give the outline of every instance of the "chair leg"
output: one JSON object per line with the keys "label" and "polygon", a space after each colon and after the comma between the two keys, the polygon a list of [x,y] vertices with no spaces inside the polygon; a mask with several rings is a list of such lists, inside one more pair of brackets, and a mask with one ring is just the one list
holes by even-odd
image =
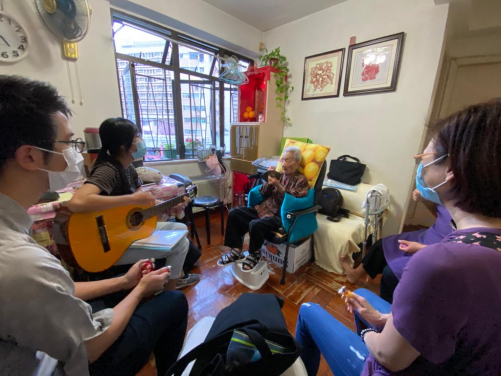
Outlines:
{"label": "chair leg", "polygon": [[209,208],[204,208],[205,210],[206,226],[207,240],[207,244],[211,245],[210,244],[210,217]]}
{"label": "chair leg", "polygon": [[199,250],[202,250],[202,247],[196,227],[194,221],[193,209],[193,205],[191,203],[189,207],[189,216],[191,235],[191,240],[195,236]]}
{"label": "chair leg", "polygon": [[221,214],[221,235],[224,235],[224,206],[222,201],[220,206]]}
{"label": "chair leg", "polygon": [[288,257],[290,245],[289,241],[287,241],[285,254],[284,259],[282,274],[280,284],[283,285],[285,284],[285,278],[287,266]]}

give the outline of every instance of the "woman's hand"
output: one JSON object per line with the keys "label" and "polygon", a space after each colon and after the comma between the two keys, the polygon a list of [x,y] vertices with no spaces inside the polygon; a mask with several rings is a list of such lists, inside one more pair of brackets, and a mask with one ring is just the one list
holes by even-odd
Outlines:
{"label": "woman's hand", "polygon": [[135,263],[128,271],[125,276],[122,277],[124,282],[124,289],[127,290],[133,289],[138,284],[142,277],[152,271],[151,266],[147,266],[144,271],[142,269],[143,265],[148,261],[146,258]]}
{"label": "woman's hand", "polygon": [[138,192],[134,192],[131,196],[131,200],[133,204],[140,206],[145,206],[150,207],[155,205],[155,197],[148,191],[136,191]]}
{"label": "woman's hand", "polygon": [[387,319],[387,315],[381,313],[375,309],[368,303],[366,299],[352,292],[345,300],[347,307],[348,311],[353,314],[354,310],[355,310],[370,324],[375,327],[383,327],[385,324]]}
{"label": "woman's hand", "polygon": [[400,244],[399,249],[407,253],[408,254],[413,254],[426,247],[426,245],[416,242],[409,241],[403,240],[397,240]]}
{"label": "woman's hand", "polygon": [[415,189],[412,194],[412,197],[413,201],[418,202],[423,202],[424,200],[421,195],[421,194],[418,189]]}

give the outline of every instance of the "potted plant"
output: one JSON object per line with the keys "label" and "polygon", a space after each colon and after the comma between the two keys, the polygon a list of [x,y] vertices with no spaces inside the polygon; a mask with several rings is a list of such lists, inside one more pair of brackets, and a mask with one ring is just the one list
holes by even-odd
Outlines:
{"label": "potted plant", "polygon": [[193,156],[198,154],[198,148],[203,146],[203,144],[201,140],[197,138],[195,139],[190,138],[186,138],[185,141],[186,155],[190,155]]}
{"label": "potted plant", "polygon": [[280,46],[274,50],[270,52],[265,48],[264,50],[265,54],[260,59],[260,65],[263,66],[269,65],[277,69],[278,71],[274,73],[276,84],[276,101],[277,107],[282,109],[281,118],[283,122],[288,122],[291,120],[286,115],[286,104],[289,99],[290,93],[295,89],[286,81],[289,73],[288,63],[286,57],[280,54]]}
{"label": "potted plant", "polygon": [[176,145],[173,143],[165,143],[163,146],[164,150],[163,151],[163,157],[167,159],[175,158],[177,154]]}

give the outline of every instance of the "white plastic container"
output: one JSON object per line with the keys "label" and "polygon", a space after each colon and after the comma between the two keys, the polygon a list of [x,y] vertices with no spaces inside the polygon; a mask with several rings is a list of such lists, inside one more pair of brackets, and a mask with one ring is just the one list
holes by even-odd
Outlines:
{"label": "white plastic container", "polygon": [[232,275],[242,284],[248,288],[252,290],[259,290],[265,283],[269,279],[269,274],[267,264],[265,261],[260,261],[254,270],[250,272],[245,272],[241,270],[241,265],[237,263],[232,264],[231,269]]}

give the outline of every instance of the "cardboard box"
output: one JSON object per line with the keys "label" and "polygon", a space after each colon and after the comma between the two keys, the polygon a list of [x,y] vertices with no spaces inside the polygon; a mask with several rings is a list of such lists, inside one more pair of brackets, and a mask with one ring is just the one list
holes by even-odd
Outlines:
{"label": "cardboard box", "polygon": [[[292,273],[296,272],[299,268],[311,259],[311,238],[298,245],[291,245],[289,249],[287,268],[287,272]],[[262,255],[269,261],[273,262],[280,267],[283,267],[286,248],[286,244],[276,245],[265,241],[265,242],[261,250]]]}

